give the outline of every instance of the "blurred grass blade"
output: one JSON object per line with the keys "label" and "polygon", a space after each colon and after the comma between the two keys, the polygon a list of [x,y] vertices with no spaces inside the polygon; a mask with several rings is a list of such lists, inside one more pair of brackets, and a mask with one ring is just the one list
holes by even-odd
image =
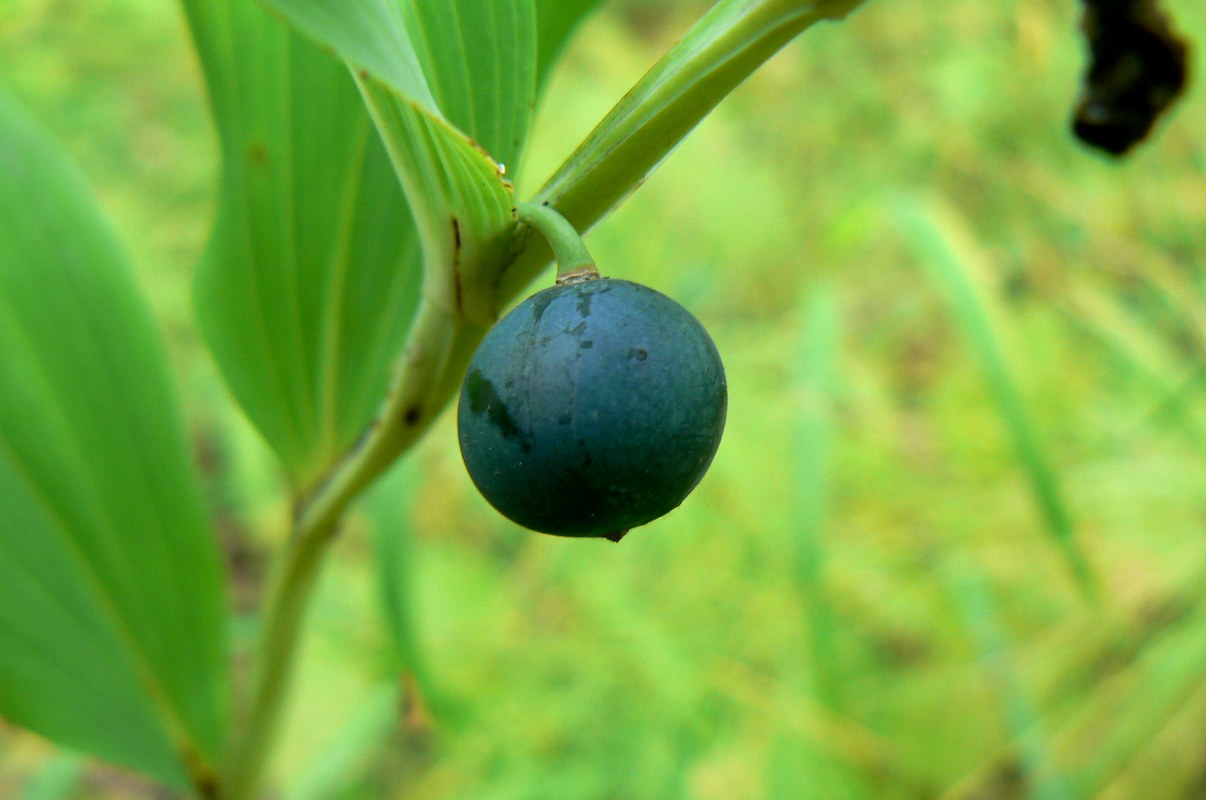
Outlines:
{"label": "blurred grass blade", "polygon": [[389,733],[398,726],[399,690],[396,680],[376,688],[349,722],[326,741],[319,756],[293,775],[283,793],[285,800],[324,800],[328,798],[344,796],[343,792],[356,783],[390,742]]}
{"label": "blurred grass blade", "polygon": [[41,132],[0,96],[0,404],[0,715],[62,744],[138,769],[178,788],[208,783],[225,735],[225,600],[220,560],[189,463],[188,448],[157,331],[136,290],[124,253],[91,199],[89,187]]}
{"label": "blurred grass blade", "polygon": [[387,155],[344,65],[295,34],[251,0],[183,0],[207,81],[223,154],[220,205],[213,235],[195,286],[199,324],[233,395],[283,462],[297,489],[309,484],[354,441],[376,413],[418,301],[420,270],[417,232]]}
{"label": "blurred grass blade", "polygon": [[83,772],[83,765],[80,757],[70,754],[60,754],[49,761],[29,778],[23,791],[20,795],[20,800],[67,800],[75,794]]}
{"label": "blurred grass blade", "polygon": [[406,459],[391,471],[365,498],[364,508],[374,533],[375,564],[377,568],[378,588],[382,612],[393,642],[400,668],[426,674],[418,647],[414,621],[412,587],[412,533],[408,518],[416,490],[414,483],[420,476],[413,459]]}
{"label": "blurred grass blade", "polygon": [[[840,718],[845,712],[840,677],[843,671],[835,645],[836,625],[824,578],[826,520],[829,491],[829,463],[833,437],[832,399],[836,391],[835,361],[839,328],[837,295],[832,284],[822,283],[811,288],[802,303],[804,323],[798,358],[798,382],[804,397],[797,414],[799,422],[796,448],[795,497],[797,526],[788,528],[794,547],[796,585],[804,608],[807,642],[804,662],[808,693],[818,706]],[[772,752],[769,778],[771,797],[798,797],[800,786],[823,786],[826,798],[858,797],[859,788],[837,750],[809,741],[796,741],[785,737]]]}
{"label": "blurred grass blade", "polygon": [[[535,201],[552,205],[581,231],[587,231],[634,190],[719,102],[796,35],[822,20],[842,17],[861,4],[862,0],[720,0],[616,105],[535,196]],[[500,296],[513,298],[551,258],[546,245],[534,244],[528,247],[505,275]]]}
{"label": "blurred grass blade", "polygon": [[537,92],[541,89],[547,82],[557,61],[572,35],[585,19],[602,4],[602,0],[536,0],[535,7],[537,30]]}
{"label": "blurred grass blade", "polygon": [[1064,502],[1057,478],[1026,411],[1003,352],[994,326],[990,295],[981,284],[988,270],[979,262],[983,258],[975,248],[954,211],[932,199],[910,198],[899,203],[897,218],[905,242],[945,294],[955,319],[980,366],[1003,423],[1010,436],[1030,483],[1040,514],[1052,539],[1062,552],[1074,577],[1088,597],[1096,597],[1096,590],[1086,557],[1076,543],[1072,521]]}
{"label": "blurred grass blade", "polygon": [[363,508],[372,527],[378,590],[383,617],[393,645],[396,669],[411,676],[422,701],[442,723],[459,723],[460,710],[452,699],[445,694],[427,665],[417,630],[414,588],[414,532],[410,523],[410,514],[421,475],[415,458],[408,458],[399,464],[378,483],[365,497]]}
{"label": "blurred grass blade", "polygon": [[833,286],[822,284],[812,290],[805,305],[805,324],[800,354],[799,379],[806,397],[799,414],[798,456],[796,477],[798,526],[794,532],[796,580],[806,607],[810,639],[807,657],[813,682],[813,698],[826,707],[836,711],[840,695],[836,682],[840,670],[834,649],[834,621],[824,588],[824,535],[828,488],[828,462],[833,434],[831,404],[835,388],[834,363],[838,323]]}
{"label": "blurred grass blade", "polygon": [[943,580],[959,611],[965,628],[970,632],[977,648],[984,675],[1001,696],[1010,737],[1017,747],[1029,796],[1041,800],[1073,800],[1081,795],[1073,792],[1068,780],[1055,769],[1041,720],[1028,697],[1012,662],[1012,650],[1000,620],[1000,615],[990,589],[975,564],[965,558],[953,557],[942,569]]}
{"label": "blurred grass blade", "polygon": [[1131,683],[1125,696],[1105,716],[1099,713],[1093,722],[1095,735],[1082,737],[1095,743],[1092,752],[1081,754],[1085,762],[1080,784],[1085,796],[1098,796],[1107,785],[1157,739],[1160,732],[1195,693],[1201,690],[1206,669],[1206,615],[1200,603],[1193,614],[1141,655],[1131,677]]}
{"label": "blurred grass blade", "polygon": [[[1072,321],[1099,341],[1138,378],[1144,383],[1153,396],[1154,404],[1139,411],[1145,417],[1171,418],[1200,445],[1206,442],[1206,418],[1198,398],[1201,386],[1203,365],[1194,363],[1174,351],[1173,347],[1108,293],[1090,284],[1081,283],[1069,288],[1066,298],[1067,312]],[[1133,424],[1148,424],[1151,419],[1136,419]]]}

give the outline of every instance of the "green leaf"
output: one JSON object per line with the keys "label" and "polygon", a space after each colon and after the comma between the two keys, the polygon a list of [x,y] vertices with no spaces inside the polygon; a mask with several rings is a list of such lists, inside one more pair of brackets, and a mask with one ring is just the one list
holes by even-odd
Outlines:
{"label": "green leaf", "polygon": [[[535,91],[536,37],[534,0],[412,0],[395,13],[392,0],[348,0],[335,8],[322,0],[261,0],[295,26],[346,61],[352,69],[387,148],[419,228],[425,267],[424,291],[427,298],[448,316],[486,325],[498,316],[494,290],[514,226],[512,190],[502,165],[517,158],[532,115]],[[390,37],[385,52],[400,54],[391,64],[383,60],[381,36]],[[421,64],[419,76],[412,67]]]}
{"label": "green leaf", "polygon": [[[284,15],[307,37],[322,42],[362,70],[372,74],[431,113],[438,115],[439,111],[407,29],[400,3],[396,0],[262,0],[263,4]],[[348,53],[355,53],[355,58],[348,58]]]}
{"label": "green leaf", "polygon": [[533,0],[415,0],[401,4],[411,38],[441,112],[451,124],[468,135],[496,161],[516,171],[533,114],[537,63],[536,18]]}
{"label": "green leaf", "polygon": [[[498,314],[493,291],[513,227],[511,190],[501,168],[469,135],[507,158],[517,158],[530,120],[535,78],[535,24],[532,0],[493,0],[489,3],[410,3],[404,9],[389,0],[361,0],[336,5],[322,0],[263,0],[301,33],[292,33],[248,0],[219,3],[184,0],[212,94],[224,155],[222,204],[211,248],[196,285],[201,326],[235,397],[283,460],[299,490],[306,490],[346,452],[371,422],[386,395],[391,364],[401,351],[419,301],[419,247],[423,265],[423,295],[445,315],[486,324]],[[406,410],[409,419],[430,420],[435,409]],[[386,145],[371,126],[361,95],[368,103]],[[442,80],[433,86],[424,70],[438,70]]]}
{"label": "green leaf", "polygon": [[365,0],[346,0],[338,5],[325,0],[262,0],[264,4],[285,16],[300,31],[334,51],[365,77],[386,87],[435,120],[446,121],[479,144],[495,161],[515,166],[532,117],[536,75],[536,22],[534,0]]}
{"label": "green leaf", "polygon": [[[213,236],[195,285],[199,324],[233,395],[285,465],[295,485],[305,487],[354,442],[376,413],[388,384],[391,362],[399,351],[418,302],[420,268],[417,233],[406,202],[350,74],[342,64],[297,35],[251,0],[185,0],[184,4],[208,82],[223,154],[220,206]],[[406,64],[399,62],[393,70],[404,75]]]}
{"label": "green leaf", "polygon": [[92,201],[88,187],[38,128],[0,97],[0,579],[0,714],[57,742],[145,772],[179,788],[208,781],[225,736],[225,601],[221,564],[189,463],[188,447],[155,326],[137,292],[123,252]]}
{"label": "green leaf", "polygon": [[458,133],[411,105],[371,78],[361,78],[361,88],[379,130],[383,136],[418,225],[424,265],[424,296],[451,318],[488,326],[498,317],[494,290],[514,229],[513,196],[510,184],[503,181],[501,168]]}

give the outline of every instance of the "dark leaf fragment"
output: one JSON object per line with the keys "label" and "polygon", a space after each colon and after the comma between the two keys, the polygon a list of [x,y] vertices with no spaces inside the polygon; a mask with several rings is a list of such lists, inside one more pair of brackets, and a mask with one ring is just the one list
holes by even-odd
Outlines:
{"label": "dark leaf fragment", "polygon": [[1122,155],[1146,137],[1161,114],[1173,103],[1186,84],[1188,72],[1188,46],[1175,32],[1156,0],[1087,0],[1082,29],[1089,45],[1090,63],[1073,122],[1074,133],[1084,142],[1114,155]]}

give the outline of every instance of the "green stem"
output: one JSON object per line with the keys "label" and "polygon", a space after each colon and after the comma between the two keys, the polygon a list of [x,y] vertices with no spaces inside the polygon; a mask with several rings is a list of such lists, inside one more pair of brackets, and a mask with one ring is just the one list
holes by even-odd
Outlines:
{"label": "green stem", "polygon": [[568,281],[598,278],[598,270],[577,229],[560,214],[548,206],[537,203],[518,203],[517,208],[518,220],[540,233],[548,243],[558,264],[557,283],[563,283]]}
{"label": "green stem", "polygon": [[[815,22],[844,15],[865,0],[721,0],[625,97],[530,203],[519,205],[520,220],[542,234],[525,242],[502,277],[495,300],[504,304],[530,283],[553,255],[559,262],[559,279],[576,270],[594,272],[594,265],[578,234],[592,227],[641,182],[715,105],[788,41]],[[307,605],[324,557],[337,532],[342,515],[351,501],[423,434],[454,393],[471,354],[488,327],[451,314],[426,296],[407,340],[407,351],[381,412],[360,441],[299,506],[291,539],[266,602],[245,724],[228,755],[221,794],[222,800],[249,800],[257,790],[279,726]]]}
{"label": "green stem", "polygon": [[[535,203],[553,208],[581,232],[588,231],[637,187],[717,104],[794,37],[818,22],[845,17],[866,0],[719,0],[683,37],[617,104],[532,199]],[[537,241],[519,252],[502,277],[497,299],[501,305],[518,295],[549,262],[550,248]]]}
{"label": "green stem", "polygon": [[257,791],[272,748],[291,681],[306,608],[325,554],[338,526],[333,522],[321,530],[302,531],[297,527],[282,558],[269,594],[257,649],[247,719],[229,754],[222,794],[223,800],[249,800]]}
{"label": "green stem", "polygon": [[422,436],[456,391],[468,360],[488,328],[449,315],[435,303],[424,299],[408,338],[407,350],[382,410],[360,443],[332,470],[328,479],[318,487],[298,511],[299,527],[304,530],[321,529],[337,520],[350,502],[396,461],[399,456]]}
{"label": "green stem", "polygon": [[354,498],[393,463],[401,453],[421,437],[454,392],[463,368],[486,329],[452,318],[425,298],[411,330],[401,367],[380,414],[362,440],[298,508],[290,540],[268,594],[257,646],[247,711],[242,728],[228,754],[221,795],[224,800],[249,800],[255,795],[277,735],[292,676],[294,661],[308,603],[325,554],[337,534],[343,513]]}

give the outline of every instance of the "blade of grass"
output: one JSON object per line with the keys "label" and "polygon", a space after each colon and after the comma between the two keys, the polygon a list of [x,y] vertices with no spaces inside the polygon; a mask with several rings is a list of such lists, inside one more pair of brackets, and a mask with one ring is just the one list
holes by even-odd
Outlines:
{"label": "blade of grass", "polygon": [[456,725],[461,716],[459,705],[442,689],[429,668],[422,649],[417,625],[413,583],[415,568],[414,530],[410,522],[410,513],[417,493],[421,472],[415,457],[404,460],[386,475],[364,498],[362,506],[373,531],[378,590],[382,612],[393,648],[391,660],[396,669],[410,675],[423,702],[439,721]]}
{"label": "blade of grass", "polygon": [[1095,796],[1140,755],[1201,687],[1206,670],[1206,616],[1200,608],[1174,632],[1162,638],[1140,657],[1133,684],[1118,712],[1105,721],[1109,731],[1094,747],[1087,764],[1080,774],[1080,785],[1085,796]]}
{"label": "blade of grass", "polygon": [[1162,730],[1152,737],[1150,743],[1143,747],[1118,776],[1101,788],[1099,795],[1103,800],[1123,800],[1136,797],[1188,797],[1201,792],[1200,755],[1206,748],[1206,686],[1199,685],[1179,708],[1173,710]]}
{"label": "blade of grass", "polygon": [[377,688],[353,718],[327,742],[320,756],[292,778],[284,793],[287,800],[320,800],[337,797],[365,773],[371,762],[387,745],[389,732],[396,727],[399,702],[399,689],[396,681],[390,681]]}
{"label": "blade of grass", "polygon": [[1052,764],[1051,753],[1041,720],[1017,674],[1009,640],[1001,624],[1000,615],[990,588],[976,565],[966,558],[955,557],[943,565],[942,579],[959,612],[963,625],[974,641],[984,672],[1000,694],[1011,740],[1016,744],[1018,757],[1029,786],[1028,796],[1041,800],[1072,800],[1076,797],[1068,780]]}
{"label": "blade of grass", "polygon": [[1149,424],[1157,419],[1174,420],[1195,442],[1206,443],[1206,423],[1199,405],[1194,403],[1194,396],[1201,388],[1202,365],[1193,363],[1172,353],[1170,346],[1156,335],[1117,300],[1105,291],[1090,284],[1081,282],[1069,289],[1065,300],[1067,316],[1079,327],[1096,339],[1143,382],[1155,399],[1155,406],[1142,409],[1142,424]]}
{"label": "blade of grass", "polygon": [[83,762],[81,757],[70,753],[63,753],[50,760],[31,776],[20,796],[21,800],[66,800],[75,794],[83,771]]}
{"label": "blade of grass", "polygon": [[[805,294],[803,305],[803,333],[798,355],[798,382],[804,395],[798,411],[797,449],[795,490],[797,526],[791,530],[796,584],[803,611],[807,640],[803,659],[808,693],[816,704],[837,715],[845,714],[840,677],[842,673],[834,643],[836,629],[834,613],[825,588],[825,534],[829,488],[829,464],[833,430],[831,400],[835,390],[835,353],[838,336],[838,309],[833,286],[824,282]],[[801,786],[823,787],[824,796],[834,799],[859,796],[859,790],[848,765],[831,750],[782,735],[770,760],[769,789],[772,797],[797,797]]]}
{"label": "blade of grass", "polygon": [[984,256],[972,242],[955,210],[933,198],[912,197],[896,205],[896,218],[905,242],[946,296],[954,318],[979,365],[1000,416],[1029,480],[1037,507],[1051,539],[1063,555],[1070,570],[1086,599],[1095,600],[1098,594],[1096,582],[1084,553],[1076,541],[1073,522],[1062,495],[1056,470],[1052,467],[1036,429],[1030,419],[1004,353],[993,319],[992,302],[981,277],[987,272],[983,264]]}
{"label": "blade of grass", "polygon": [[824,588],[824,534],[827,500],[829,452],[833,435],[830,402],[834,387],[834,353],[837,336],[837,310],[832,287],[823,284],[812,292],[805,303],[805,326],[799,360],[799,379],[806,396],[800,410],[796,468],[797,528],[794,534],[796,581],[804,605],[809,636],[808,651],[813,697],[827,707],[836,708],[840,703],[834,648],[834,619]]}

